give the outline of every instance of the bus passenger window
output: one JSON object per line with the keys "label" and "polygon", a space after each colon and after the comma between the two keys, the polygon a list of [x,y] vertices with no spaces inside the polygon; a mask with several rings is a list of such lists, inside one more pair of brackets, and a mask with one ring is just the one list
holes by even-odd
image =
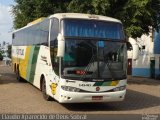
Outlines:
{"label": "bus passenger window", "polygon": [[57,55],[57,43],[58,45],[57,40],[52,41],[50,42],[50,46],[51,60],[53,69],[58,76],[59,74],[59,61]]}

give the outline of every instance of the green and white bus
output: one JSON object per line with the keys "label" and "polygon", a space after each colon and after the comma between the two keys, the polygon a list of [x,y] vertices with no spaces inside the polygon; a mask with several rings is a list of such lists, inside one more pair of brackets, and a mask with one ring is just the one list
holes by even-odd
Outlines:
{"label": "green and white bus", "polygon": [[12,37],[13,38],[12,45],[12,62],[13,70],[16,74],[18,80],[25,80],[29,82],[41,90],[45,99],[48,100],[52,98],[61,103],[68,103],[91,102],[98,102],[121,101],[125,98],[127,81],[127,50],[125,38],[122,24],[119,20],[109,17],[97,15],[74,13],[58,13],[46,18],[41,18],[37,20],[18,30],[14,31]]}

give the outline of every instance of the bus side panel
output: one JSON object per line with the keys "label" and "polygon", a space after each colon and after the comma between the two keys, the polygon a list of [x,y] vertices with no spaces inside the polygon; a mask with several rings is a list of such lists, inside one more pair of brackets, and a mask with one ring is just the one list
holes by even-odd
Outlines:
{"label": "bus side panel", "polygon": [[[50,57],[50,52],[48,47],[46,46],[41,46],[39,50],[39,53],[37,57],[37,61],[35,69],[35,74],[33,83],[36,87],[40,88],[40,81],[41,75],[44,75],[46,82],[47,85],[48,83],[48,81],[54,78],[50,77],[50,74],[52,74],[52,69]],[[48,84],[47,87],[49,86]]]}
{"label": "bus side panel", "polygon": [[26,77],[27,81],[30,81],[28,82],[33,83],[34,79],[36,66],[37,64],[37,60],[39,53],[40,46],[32,46],[30,49],[30,54],[27,56],[29,56],[27,70],[26,69],[27,72]]}
{"label": "bus side panel", "polygon": [[26,71],[28,63],[28,55],[30,51],[30,46],[26,47],[28,46],[12,46],[12,60],[13,70],[16,71],[15,69],[19,69],[19,73],[22,78],[26,79],[26,75],[27,71]]}
{"label": "bus side panel", "polygon": [[[55,74],[53,69],[52,66],[50,52],[50,48],[46,46],[41,46],[39,50],[39,54],[37,60],[37,64],[36,66],[34,79],[33,84],[35,86],[38,88],[40,88],[40,81],[41,75],[44,75],[46,83],[46,90],[47,94],[54,98],[54,99],[58,100],[59,95],[59,91],[57,89],[58,87],[57,86],[59,81],[59,77]],[[53,86],[53,85],[57,85],[55,86],[54,87],[55,87],[53,90]]]}
{"label": "bus side panel", "polygon": [[20,73],[21,77],[27,80],[26,76],[27,74],[27,68],[29,64],[28,61],[31,48],[31,46],[28,46],[24,49],[26,49],[25,52],[25,58],[20,60],[19,69],[20,69]]}
{"label": "bus side panel", "polygon": [[33,83],[34,79],[35,72],[37,61],[37,59],[39,51],[40,46],[13,46],[12,49],[13,47],[12,58],[13,68],[14,70],[14,65],[16,65],[16,68],[19,67],[19,73],[21,77],[25,79],[31,83]]}
{"label": "bus side panel", "polygon": [[[47,93],[49,95],[53,97],[57,96],[56,98],[58,99],[59,94],[58,90],[55,91],[57,91],[54,95],[52,92],[51,86],[54,82],[54,84],[58,84],[59,78],[53,71],[52,69],[52,65],[50,55],[50,49],[46,46],[40,45],[42,46],[13,46],[13,50],[12,59],[14,65],[15,63],[17,67],[18,64],[19,68],[20,76],[35,86],[40,89],[40,81],[41,75],[44,75],[46,81]],[[18,52],[19,51],[21,52]]]}
{"label": "bus side panel", "polygon": [[16,71],[16,65],[18,64],[16,51],[17,47],[18,46],[12,46],[12,69],[15,73]]}

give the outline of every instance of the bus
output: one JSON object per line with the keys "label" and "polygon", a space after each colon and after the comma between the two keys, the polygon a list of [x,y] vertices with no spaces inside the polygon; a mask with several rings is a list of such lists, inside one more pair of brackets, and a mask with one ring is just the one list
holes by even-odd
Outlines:
{"label": "bus", "polygon": [[53,99],[61,103],[73,103],[96,102],[124,101],[125,96],[126,92],[127,78],[127,49],[123,26],[120,20],[113,18],[105,16],[88,14],[76,13],[57,13],[45,18],[40,18],[28,24],[24,27],[20,29],[14,31],[12,35],[12,67],[19,81],[25,80],[32,84],[36,87],[42,91],[42,94],[45,100]]}

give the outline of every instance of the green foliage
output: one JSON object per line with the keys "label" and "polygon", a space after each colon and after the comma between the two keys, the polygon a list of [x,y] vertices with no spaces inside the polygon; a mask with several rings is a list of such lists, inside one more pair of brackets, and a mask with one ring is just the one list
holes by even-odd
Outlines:
{"label": "green foliage", "polygon": [[17,29],[22,27],[26,25],[30,22],[38,18],[42,17],[46,17],[52,14],[57,13],[63,12],[67,12],[66,9],[67,3],[72,0],[53,0],[55,1],[51,0],[15,0],[16,3],[18,3],[14,6],[12,6],[12,12],[14,16],[14,28]]}
{"label": "green foliage", "polygon": [[121,20],[124,26],[125,30],[127,36],[138,37],[139,37],[143,34],[148,34],[151,26],[155,29],[158,30],[158,29],[160,22],[160,0],[15,0],[16,4],[13,8],[14,22],[14,26],[16,29],[24,26],[28,23],[40,17],[46,17],[52,14],[56,13],[67,12],[88,13],[92,14],[96,14],[113,17]]}
{"label": "green foliage", "polygon": [[91,4],[92,0],[73,0],[68,4],[67,11],[68,12],[83,13],[93,13],[93,8]]}
{"label": "green foliage", "polygon": [[160,14],[160,0],[128,0],[125,4],[122,10],[121,11],[119,16],[114,16],[120,19],[123,23],[125,28],[125,30],[128,36],[136,37],[140,37],[143,33],[149,33],[150,29],[151,26],[157,30],[158,30],[158,25],[160,22],[160,17],[159,19],[158,14]]}

